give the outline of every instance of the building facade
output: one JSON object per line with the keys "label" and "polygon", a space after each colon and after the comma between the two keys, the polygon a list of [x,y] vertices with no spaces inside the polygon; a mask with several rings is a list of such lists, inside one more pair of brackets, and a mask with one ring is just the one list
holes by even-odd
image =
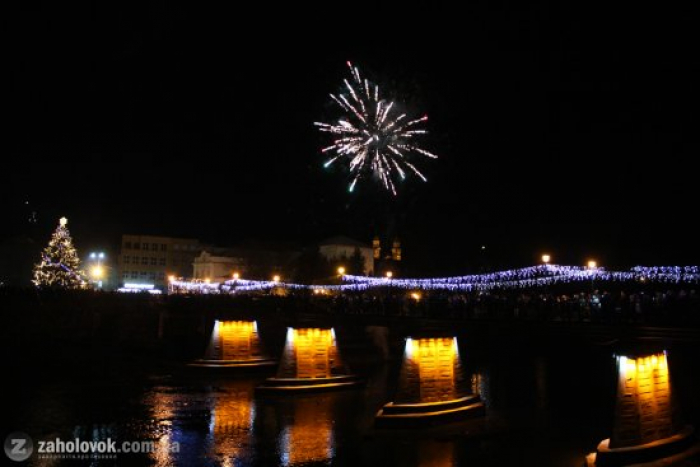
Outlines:
{"label": "building facade", "polygon": [[202,251],[203,247],[197,239],[193,239],[140,235],[123,235],[119,260],[119,267],[121,284],[129,284],[152,285],[162,289],[167,287],[169,276],[182,277],[192,277],[194,260]]}
{"label": "building facade", "polygon": [[338,236],[327,239],[319,244],[319,253],[328,260],[348,259],[353,257],[358,250],[362,257],[364,265],[363,275],[374,275],[374,251],[372,247],[356,240],[342,236]]}
{"label": "building facade", "polygon": [[232,279],[234,274],[239,274],[239,277],[243,277],[247,272],[247,262],[244,257],[233,250],[229,250],[221,248],[207,248],[200,253],[194,260],[194,279],[199,280],[209,280],[212,282],[221,282]]}

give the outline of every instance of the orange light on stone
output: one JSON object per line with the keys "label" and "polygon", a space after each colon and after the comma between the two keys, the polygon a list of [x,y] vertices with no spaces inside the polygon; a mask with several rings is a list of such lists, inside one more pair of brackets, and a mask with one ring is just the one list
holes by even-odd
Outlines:
{"label": "orange light on stone", "polygon": [[428,338],[416,339],[408,338],[406,342],[406,349],[399,394],[396,402],[411,402],[416,403],[435,402],[451,400],[461,397],[465,391],[464,385],[456,338]]}
{"label": "orange light on stone", "polygon": [[684,426],[678,415],[673,393],[666,352],[652,354],[617,357],[618,380],[612,437],[599,443],[597,450],[586,457],[586,465],[590,467],[619,466],[637,464],[652,465],[680,465],[684,460],[700,454],[700,443],[694,437],[694,429],[690,426]]}
{"label": "orange light on stone", "polygon": [[275,364],[266,357],[259,335],[256,321],[220,321],[216,320],[214,326],[211,337],[204,358],[189,365],[210,367],[215,366],[240,367],[263,366]]}
{"label": "orange light on stone", "polygon": [[298,378],[302,379],[313,378],[329,378],[342,367],[339,357],[333,329],[308,328],[296,329],[288,327],[287,340],[283,357],[278,372],[278,378]]}
{"label": "orange light on stone", "polygon": [[484,408],[478,394],[472,392],[472,382],[465,377],[458,348],[457,339],[453,337],[438,337],[434,338],[406,338],[405,351],[399,378],[398,390],[394,402],[387,403],[378,413],[376,419],[377,424],[388,426],[402,426],[470,415],[482,415]]}
{"label": "orange light on stone", "polygon": [[225,360],[252,360],[261,358],[261,353],[260,342],[257,331],[257,325],[255,321],[216,321],[212,335],[211,344],[207,353],[207,358]]}
{"label": "orange light on stone", "polygon": [[286,342],[276,377],[267,379],[262,385],[258,387],[258,391],[287,392],[301,392],[309,390],[338,389],[356,386],[360,381],[350,373],[341,360],[336,340],[335,331],[331,328],[291,328],[287,330]]}
{"label": "orange light on stone", "polygon": [[681,428],[674,421],[672,395],[666,353],[660,353],[641,357],[618,357],[618,395],[616,405],[614,428],[610,443],[610,448],[624,447],[643,444],[672,436]]}

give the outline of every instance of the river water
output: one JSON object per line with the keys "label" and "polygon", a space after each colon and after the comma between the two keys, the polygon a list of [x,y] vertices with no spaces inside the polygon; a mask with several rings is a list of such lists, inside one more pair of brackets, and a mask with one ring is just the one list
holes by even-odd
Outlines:
{"label": "river water", "polygon": [[[145,363],[138,355],[91,354],[89,349],[73,349],[81,357],[51,356],[24,371],[21,381],[9,381],[5,397],[6,431],[21,430],[31,435],[34,440],[69,439],[153,440],[157,451],[145,454],[121,454],[115,459],[71,461],[33,457],[28,464],[38,466],[69,465],[240,466],[366,465],[377,466],[509,466],[524,465],[581,466],[586,453],[593,451],[597,443],[610,435],[615,391],[615,363],[612,346],[557,343],[536,345],[503,341],[478,346],[462,345],[470,336],[460,336],[461,354],[471,372],[480,376],[479,390],[486,405],[487,417],[420,430],[378,430],[373,427],[374,415],[383,404],[391,400],[396,389],[400,357],[385,361],[350,355],[349,364],[367,383],[359,389],[302,396],[256,396],[255,388],[268,374],[230,376],[185,373],[176,362],[166,365]],[[676,343],[668,350],[673,389],[689,422],[697,424],[700,411],[700,343]],[[342,332],[339,339],[342,352]]]}

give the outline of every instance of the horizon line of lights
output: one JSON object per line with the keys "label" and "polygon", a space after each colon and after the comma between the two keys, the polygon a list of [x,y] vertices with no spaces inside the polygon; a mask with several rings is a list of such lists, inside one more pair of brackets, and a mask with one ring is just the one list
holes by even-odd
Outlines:
{"label": "horizon line of lights", "polygon": [[173,280],[170,284],[170,292],[201,293],[227,293],[231,294],[267,290],[278,288],[294,290],[327,291],[365,291],[373,288],[388,287],[403,289],[465,291],[483,291],[495,289],[514,289],[586,281],[614,282],[643,281],[666,283],[700,283],[700,266],[637,266],[628,271],[609,271],[600,267],[592,268],[577,266],[565,266],[548,264],[491,273],[437,278],[409,278],[405,279],[342,275],[343,284],[315,285],[297,284],[271,280],[262,281],[239,279],[208,283],[195,281]]}

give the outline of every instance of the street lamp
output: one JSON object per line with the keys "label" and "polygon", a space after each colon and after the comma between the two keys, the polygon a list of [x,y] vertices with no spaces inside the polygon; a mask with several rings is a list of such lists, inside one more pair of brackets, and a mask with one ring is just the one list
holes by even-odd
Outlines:
{"label": "street lamp", "polygon": [[591,291],[592,295],[595,290],[594,279],[595,278],[594,271],[596,270],[597,266],[597,262],[594,260],[590,260],[587,262],[587,266],[590,272],[591,282]]}
{"label": "street lamp", "polygon": [[91,273],[94,279],[96,280],[100,280],[103,276],[103,271],[104,273],[102,266],[98,265],[96,266],[95,266],[91,269]]}
{"label": "street lamp", "polygon": [[391,279],[393,276],[393,272],[391,271],[387,271],[386,273],[386,277],[387,279]]}
{"label": "street lamp", "polygon": [[102,288],[103,283],[102,280],[105,274],[102,262],[105,258],[105,252],[90,252],[89,258],[93,264],[90,270],[92,277],[94,282],[96,282],[98,288]]}
{"label": "street lamp", "polygon": [[240,277],[239,273],[238,272],[234,272],[233,274],[233,278],[234,280],[238,280]]}
{"label": "street lamp", "polygon": [[543,254],[541,258],[542,262],[546,265],[550,263],[551,259],[551,256],[548,254]]}
{"label": "street lamp", "polygon": [[281,278],[280,275],[274,275],[273,278],[273,282],[278,283],[276,282],[280,282]]}
{"label": "street lamp", "polygon": [[346,270],[343,266],[339,266],[337,270],[338,274],[341,276],[345,275]]}

